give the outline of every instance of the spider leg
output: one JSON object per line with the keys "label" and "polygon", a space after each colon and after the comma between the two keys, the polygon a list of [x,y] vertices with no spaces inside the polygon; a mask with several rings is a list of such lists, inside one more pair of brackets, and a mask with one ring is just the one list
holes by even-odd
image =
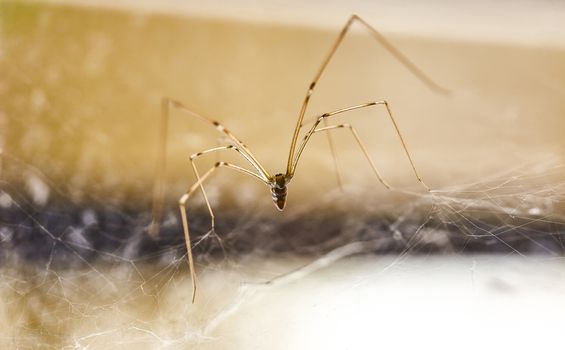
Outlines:
{"label": "spider leg", "polygon": [[[318,125],[324,120],[333,116],[350,111],[363,108],[380,105],[384,106],[391,121],[400,140],[405,153],[411,165],[413,171],[418,181],[425,187],[428,192],[431,189],[424,183],[415,166],[399,128],[393,116],[390,108],[388,102],[383,100],[353,106],[333,111],[319,116],[312,126],[306,134],[299,147],[291,169],[291,175],[294,175],[295,170],[301,155],[307,143],[315,132],[331,130],[340,127],[345,127],[350,124],[343,124],[343,126],[330,126],[317,129]],[[375,173],[381,182],[388,188],[390,187],[382,178],[371,160],[365,147],[358,136],[357,132],[353,128],[352,130],[354,135],[365,155],[371,164]]]}
{"label": "spider leg", "polygon": [[[227,136],[223,135],[216,139],[216,147],[219,147],[227,145],[233,144],[233,140],[232,142]],[[217,151],[216,156],[216,162],[220,161],[220,155]]]}
{"label": "spider leg", "polygon": [[[187,252],[187,257],[190,273],[192,285],[192,303],[194,303],[196,292],[196,278],[192,252],[186,204],[191,195],[199,188],[201,188],[209,210],[212,217],[212,224],[214,220],[213,214],[202,184],[211,176],[214,171],[221,167],[230,168],[255,177],[264,182],[265,182],[260,176],[244,168],[225,162],[217,162],[214,166],[207,171],[201,176],[200,176],[192,162],[193,168],[198,179],[185,193],[179,200],[179,206]],[[196,157],[205,153],[216,151],[219,150],[216,148],[205,151],[195,155]],[[226,146],[225,150],[230,146]]]}
{"label": "spider leg", "polygon": [[[336,154],[334,143],[330,133],[328,132],[326,133],[329,146],[332,156],[334,168],[336,176],[336,180],[339,188],[343,191],[343,184],[337,158],[337,152]],[[323,119],[324,127],[328,127],[327,119]]]}
{"label": "spider leg", "polygon": [[159,134],[159,144],[157,170],[155,178],[153,192],[152,221],[149,227],[149,234],[154,237],[158,236],[159,232],[159,224],[161,220],[163,210],[165,186],[164,181],[166,170],[166,162],[167,138],[170,108],[175,108],[182,112],[187,116],[203,121],[213,126],[220,132],[234,143],[240,153],[256,168],[263,179],[267,179],[271,176],[255,157],[245,144],[219,122],[201,115],[191,110],[178,101],[168,98],[163,98],[161,105],[161,126]]}
{"label": "spider leg", "polygon": [[323,115],[317,117],[313,124],[305,135],[299,147],[295,157],[292,163],[290,174],[292,176],[294,176],[298,162],[306,145],[311,137],[315,130],[321,122],[332,116],[346,112],[354,110],[368,107],[372,106],[376,104],[376,102],[363,103],[365,104],[356,105],[326,113],[322,114]]}
{"label": "spider leg", "polygon": [[[204,189],[203,184],[200,180],[200,175],[198,171],[195,163],[195,159],[205,154],[213,152],[217,154],[221,150],[233,150],[239,153],[256,168],[260,175],[260,171],[249,158],[249,157],[238,148],[232,145],[228,145],[224,146],[217,147],[200,152],[191,155],[189,159],[194,172],[197,178],[197,181],[200,182],[200,187],[208,209],[209,213],[211,217],[211,223],[212,231],[215,227],[215,216],[212,210],[206,193]],[[244,172],[257,178],[264,183],[268,184],[268,179],[242,168],[230,164],[230,166]],[[223,163],[221,162],[215,162],[218,163]]]}
{"label": "spider leg", "polygon": [[376,166],[369,155],[367,150],[354,127],[350,124],[341,124],[337,125],[333,125],[314,130],[313,134],[324,131],[328,131],[333,129],[344,128],[349,128],[362,151],[365,157],[369,163],[373,171],[380,182],[388,189],[392,188],[383,178]]}
{"label": "spider leg", "polygon": [[287,176],[292,174],[293,161],[299,134],[308,105],[317,83],[354,22],[361,24],[378,43],[382,46],[423,83],[432,90],[442,94],[449,94],[449,90],[442,87],[436,83],[429,77],[400,51],[385,39],[383,35],[359,16],[354,14],[348,20],[333,43],[329,52],[325,57],[314,78],[310,84],[302,104],[294,132],[290,147],[287,165]]}

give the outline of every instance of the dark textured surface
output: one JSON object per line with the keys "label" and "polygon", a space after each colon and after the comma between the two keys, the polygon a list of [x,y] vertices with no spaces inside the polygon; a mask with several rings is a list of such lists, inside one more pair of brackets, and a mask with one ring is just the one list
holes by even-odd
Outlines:
{"label": "dark textured surface", "polygon": [[[306,210],[289,215],[262,217],[258,215],[246,217],[234,208],[217,209],[216,236],[212,234],[200,240],[209,230],[210,222],[206,212],[201,210],[191,212],[190,221],[195,256],[200,260],[240,256],[252,253],[270,257],[280,254],[317,255],[353,241],[384,239],[377,252],[381,254],[461,253],[542,254],[559,255],[565,252],[564,236],[565,226],[562,222],[533,216],[506,215],[494,212],[479,215],[468,209],[443,208],[441,199],[430,195],[410,203],[410,218],[403,218],[402,214],[407,208],[398,207],[388,212],[350,210],[349,206],[322,205],[315,211]],[[90,262],[121,263],[169,263],[168,259],[185,255],[184,239],[176,208],[168,208],[159,238],[154,239],[147,234],[147,226],[150,221],[150,210],[135,210],[116,207],[94,206],[74,203],[68,198],[52,196],[45,206],[39,207],[20,194],[11,194],[12,204],[0,210],[1,256],[4,261],[13,260],[61,268],[73,268]]]}

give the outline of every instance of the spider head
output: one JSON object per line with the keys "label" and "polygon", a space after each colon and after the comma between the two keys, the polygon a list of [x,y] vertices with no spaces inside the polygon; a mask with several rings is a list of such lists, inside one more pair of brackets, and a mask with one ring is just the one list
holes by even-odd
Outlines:
{"label": "spider head", "polygon": [[288,184],[287,177],[283,174],[279,174],[281,173],[275,175],[271,183],[271,187],[272,197],[274,203],[278,210],[281,211],[284,209],[286,203],[287,189],[287,182]]}

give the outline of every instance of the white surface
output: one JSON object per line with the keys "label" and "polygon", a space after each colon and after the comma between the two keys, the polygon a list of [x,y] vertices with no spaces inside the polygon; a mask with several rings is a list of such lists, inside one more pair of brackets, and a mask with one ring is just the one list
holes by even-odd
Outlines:
{"label": "white surface", "polygon": [[214,339],[209,345],[215,342],[230,344],[239,349],[443,349],[521,349],[552,348],[561,342],[561,322],[565,307],[565,292],[563,260],[479,256],[475,257],[460,257],[358,258],[339,262],[299,280],[255,293],[239,306],[238,311],[226,317],[210,335]]}

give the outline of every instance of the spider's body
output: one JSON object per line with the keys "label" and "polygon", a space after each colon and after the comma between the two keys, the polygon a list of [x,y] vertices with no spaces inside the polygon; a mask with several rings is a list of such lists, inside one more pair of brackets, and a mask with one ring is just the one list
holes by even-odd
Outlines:
{"label": "spider's body", "polygon": [[[312,136],[323,131],[329,136],[329,131],[341,129],[349,130],[369,163],[378,180],[387,188],[391,188],[381,176],[371,158],[354,127],[350,124],[337,124],[320,126],[321,122],[333,121],[335,115],[342,114],[355,110],[376,106],[383,106],[392,123],[404,149],[406,155],[419,182],[429,190],[418,174],[387,101],[374,101],[343,108],[322,114],[312,120],[312,126],[307,129],[302,140],[298,139],[305,125],[310,123],[304,122],[305,114],[316,84],[353,23],[358,22],[366,28],[373,38],[418,78],[431,89],[443,93],[448,92],[431,80],[406,57],[386,40],[380,33],[357,15],[352,15],[344,26],[309,86],[302,104],[290,146],[286,172],[271,176],[248,147],[219,122],[199,114],[186,107],[178,101],[164,97],[162,104],[162,118],[160,160],[154,191],[153,222],[150,232],[154,235],[158,235],[163,203],[163,180],[164,176],[168,117],[170,108],[174,108],[193,118],[199,119],[214,127],[231,141],[230,145],[216,147],[193,154],[190,158],[191,164],[197,180],[179,200],[179,204],[193,289],[193,302],[196,289],[194,268],[186,206],[188,199],[197,189],[201,189],[211,217],[212,233],[214,228],[214,216],[204,188],[203,184],[218,168],[226,168],[234,170],[250,175],[262,182],[270,188],[273,202],[278,210],[282,211],[285,207],[287,196],[287,188],[294,175],[301,155]],[[214,166],[204,173],[200,175],[195,164],[195,159],[203,155],[227,150],[236,151],[246,160],[253,170],[223,161],[216,162]],[[330,146],[333,154],[333,146],[330,139]]]}
{"label": "spider's body", "polygon": [[287,191],[287,185],[290,181],[290,177],[284,174],[279,173],[274,176],[269,182],[271,189],[272,194],[272,198],[278,210],[283,211],[286,203]]}

